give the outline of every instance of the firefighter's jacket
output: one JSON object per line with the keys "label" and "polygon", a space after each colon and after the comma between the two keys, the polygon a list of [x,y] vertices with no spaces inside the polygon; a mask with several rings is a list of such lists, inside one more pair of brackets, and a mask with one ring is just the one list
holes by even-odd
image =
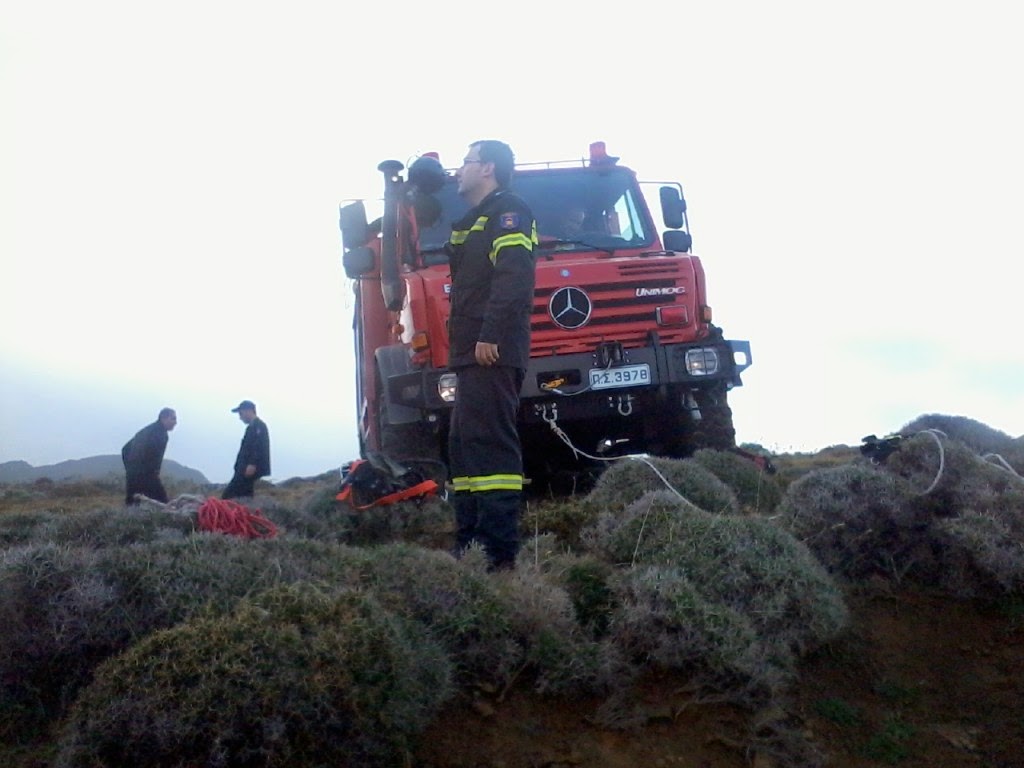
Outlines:
{"label": "firefighter's jacket", "polygon": [[262,477],[270,474],[270,455],[269,434],[266,424],[256,416],[248,425],[244,434],[234,466],[235,475],[243,473],[248,465],[256,466],[256,477]]}
{"label": "firefighter's jacket", "polygon": [[449,326],[449,366],[454,368],[475,364],[475,348],[477,341],[498,344],[499,365],[526,369],[529,360],[530,326],[535,280],[534,247],[537,243],[536,223],[527,204],[512,193],[499,189],[489,195],[454,225],[448,248],[452,281]]}

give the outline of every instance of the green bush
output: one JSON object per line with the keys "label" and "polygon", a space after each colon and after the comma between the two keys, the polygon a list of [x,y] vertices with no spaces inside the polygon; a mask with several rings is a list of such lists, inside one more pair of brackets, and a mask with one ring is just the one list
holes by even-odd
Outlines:
{"label": "green bush", "polygon": [[580,549],[579,535],[580,530],[592,522],[597,510],[583,496],[557,500],[533,499],[527,501],[520,528],[528,535],[551,533],[555,535],[559,543],[572,549]]}
{"label": "green bush", "polygon": [[832,573],[850,579],[859,579],[875,573],[901,577],[914,567],[933,574],[934,567],[921,543],[926,539],[921,533],[930,523],[930,516],[912,505],[912,494],[906,482],[890,473],[863,462],[830,469],[813,471],[790,485],[778,509],[777,523],[806,544],[815,555]]}
{"label": "green bush", "polygon": [[774,475],[769,474],[759,468],[750,460],[730,451],[721,451],[709,449],[702,449],[693,454],[692,460],[708,470],[734,491],[742,511],[750,513],[769,514],[778,506],[782,496],[782,490]]}
{"label": "green bush", "polygon": [[712,473],[694,461],[650,457],[641,459],[622,459],[615,462],[603,472],[586,500],[599,511],[618,512],[650,491],[665,490],[673,491],[695,506],[708,512],[738,514],[739,508],[735,493]]}
{"label": "green bush", "polygon": [[279,587],[242,602],[231,615],[199,618],[147,638],[122,655],[104,663],[71,712],[60,742],[57,768],[115,765],[149,768],[194,765],[266,768],[336,765],[391,766],[401,763],[407,749],[452,693],[449,664],[442,650],[420,629],[394,616],[365,594],[346,592],[332,595],[304,584]]}
{"label": "green bush", "polygon": [[608,633],[610,620],[616,607],[616,598],[609,584],[616,570],[610,564],[592,555],[585,554],[581,556],[566,555],[549,559],[547,563],[547,577],[566,591],[572,603],[576,620],[588,635],[596,639],[604,638]]}

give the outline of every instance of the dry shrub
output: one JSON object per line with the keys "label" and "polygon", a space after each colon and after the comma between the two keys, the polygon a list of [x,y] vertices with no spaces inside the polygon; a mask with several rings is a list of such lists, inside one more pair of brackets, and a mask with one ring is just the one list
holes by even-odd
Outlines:
{"label": "dry shrub", "polygon": [[755,690],[771,694],[792,671],[794,659],[834,637],[846,624],[849,616],[838,587],[806,548],[774,523],[763,518],[710,514],[685,503],[666,491],[648,493],[617,517],[604,512],[584,537],[599,558],[634,565],[612,581],[617,607],[610,622],[612,639],[635,657],[646,652],[659,663],[703,669],[724,686],[725,680],[745,697]]}
{"label": "dry shrub", "polygon": [[774,522],[760,518],[714,515],[680,504],[664,491],[647,495],[630,508],[631,521],[614,532],[612,548],[637,551],[637,563],[680,567],[708,599],[728,605],[748,617],[760,635],[773,639],[786,649],[803,654],[833,637],[847,622],[847,611],[839,588],[809,550]]}
{"label": "dry shrub", "polygon": [[505,689],[527,672],[535,691],[543,693],[562,693],[590,683],[594,676],[597,651],[575,621],[570,598],[565,591],[544,580],[537,569],[520,560],[520,568],[510,574],[488,575],[485,560],[471,554],[458,561],[445,553],[401,543],[368,549],[368,560],[359,577],[359,586],[378,596],[382,603],[394,612],[420,623],[441,643],[454,661],[457,681],[465,686],[482,684]]}
{"label": "dry shrub", "polygon": [[595,639],[601,639],[608,634],[610,620],[617,606],[616,598],[609,584],[617,570],[611,564],[591,554],[578,555],[566,553],[551,555],[544,560],[545,577],[566,591],[572,604],[576,621],[587,635]]}
{"label": "dry shrub", "polygon": [[805,544],[832,573],[851,579],[861,578],[876,573],[892,576],[906,574],[925,554],[921,551],[922,529],[929,525],[929,515],[913,509],[909,486],[898,477],[864,463],[859,463],[811,472],[790,485],[778,509],[777,523]]}
{"label": "dry shrub", "polygon": [[[22,510],[27,506],[33,505],[37,502],[41,502],[49,495],[45,489],[40,489],[24,484],[12,484],[0,483],[0,514],[9,510]],[[0,515],[0,521],[4,517]]]}
{"label": "dry shrub", "polygon": [[66,545],[96,547],[120,546],[147,541],[180,540],[196,530],[195,518],[175,512],[145,507],[122,507],[68,512],[43,511],[34,513],[8,514],[0,516],[0,543],[8,546],[52,543]]}
{"label": "dry shrub", "polygon": [[542,534],[549,533],[555,536],[560,544],[571,549],[580,549],[579,535],[580,530],[591,523],[596,512],[595,508],[583,497],[572,497],[563,499],[527,499],[521,525],[522,530],[531,535],[538,533]]}
{"label": "dry shrub", "polygon": [[738,513],[739,507],[735,493],[712,473],[694,461],[651,457],[642,459],[626,458],[616,461],[603,472],[587,499],[588,503],[600,511],[618,512],[648,492],[667,489],[673,490],[698,508],[715,513]]}
{"label": "dry shrub", "polygon": [[922,417],[921,423],[935,423],[958,437],[950,438],[934,432],[917,434],[903,442],[900,447],[885,463],[885,469],[904,478],[918,491],[910,501],[917,515],[932,517],[932,525],[925,531],[919,551],[926,551],[939,562],[930,572],[921,568],[912,574],[925,583],[936,583],[958,597],[990,597],[1024,591],[1024,479],[1011,467],[996,462],[994,455],[980,456],[975,451],[1004,450],[1015,441],[979,423],[957,417]]}
{"label": "dry shrub", "polygon": [[408,500],[361,510],[352,509],[348,504],[338,503],[339,513],[347,516],[351,533],[346,543],[357,546],[370,546],[396,541],[412,543],[422,546],[448,549],[454,546],[454,512],[449,504],[438,497],[430,497],[420,500]]}
{"label": "dry shrub", "polygon": [[496,592],[493,580],[486,575],[486,565],[478,569],[443,552],[429,550],[406,544],[394,544],[367,549],[367,559],[357,578],[357,585],[378,595],[383,604],[396,613],[422,623],[445,648],[455,663],[457,681],[466,685],[484,682],[494,685],[506,685],[525,660],[524,642],[515,633],[509,614],[509,604]]}
{"label": "dry shrub", "polygon": [[74,707],[60,741],[57,768],[109,765],[151,767],[194,765],[255,768],[337,765],[393,766],[401,763],[412,741],[451,694],[449,663],[440,648],[421,630],[393,615],[363,593],[330,594],[304,584],[278,587],[243,602],[228,616],[199,618],[145,639],[126,653],[103,664]]}
{"label": "dry shrub", "polygon": [[277,526],[283,535],[293,537],[301,537],[337,543],[346,543],[351,539],[352,529],[349,517],[336,498],[337,488],[320,488],[298,503],[282,503],[276,500],[269,502],[262,507],[263,514]]}
{"label": "dry shrub", "polygon": [[948,439],[960,442],[979,455],[994,454],[1001,455],[1019,474],[1024,474],[1024,437],[1013,438],[1001,431],[994,429],[983,423],[966,417],[935,414],[927,414],[918,417],[899,430],[900,434],[909,436],[928,430],[940,430]]}
{"label": "dry shrub", "polygon": [[577,621],[572,599],[567,591],[544,577],[543,571],[537,566],[521,564],[514,571],[498,574],[495,581],[498,592],[505,600],[508,619],[516,636],[522,639],[524,646],[523,670],[531,672],[534,690],[540,693],[555,694],[578,694],[596,687],[602,665],[601,646],[586,635]]}
{"label": "dry shrub", "polygon": [[61,713],[88,678],[99,657],[105,656],[105,629],[97,618],[115,611],[117,594],[96,573],[97,553],[81,549],[71,549],[51,544],[6,550],[0,560],[0,684],[0,741],[11,743],[31,741],[44,732],[48,721]]}
{"label": "dry shrub", "polygon": [[914,492],[913,505],[926,515],[937,517],[952,517],[966,510],[989,511],[1002,505],[1002,494],[1024,482],[1012,472],[985,460],[970,447],[959,440],[946,438],[933,433],[920,433],[902,442],[899,449],[889,457],[884,466],[886,470],[905,479]]}
{"label": "dry shrub", "polygon": [[666,490],[649,491],[620,511],[599,513],[592,524],[581,532],[581,541],[587,550],[608,563],[619,565],[634,565],[639,562],[646,562],[684,532],[687,525],[681,513],[681,508],[688,507],[696,512],[702,512]]}
{"label": "dry shrub", "polygon": [[35,542],[43,542],[47,538],[39,532],[53,525],[54,521],[63,516],[53,512],[20,512],[10,512],[0,515],[0,547],[7,548],[25,545]]}
{"label": "dry shrub", "polygon": [[239,599],[257,590],[292,582],[346,583],[363,558],[358,550],[303,540],[248,541],[219,535],[199,534],[186,541],[152,543],[95,549],[47,544],[8,550],[0,561],[0,678],[0,739],[8,741],[28,740],[46,721],[61,715],[98,663],[150,633],[172,626],[204,610],[218,613],[232,609]]}
{"label": "dry shrub", "polygon": [[1000,509],[987,512],[968,512],[956,518],[943,519],[936,522],[936,536],[947,552],[946,558],[950,565],[942,571],[942,585],[960,597],[985,597],[1001,594],[1024,594],[1024,498],[1017,498],[1016,503]]}
{"label": "dry shrub", "polygon": [[[1010,469],[979,456],[965,442],[923,430],[901,442],[898,449],[878,468],[862,462],[810,473],[790,486],[779,508],[779,523],[807,544],[831,572],[853,580],[878,575],[942,588],[957,596],[990,596],[1020,591],[1024,584],[1024,480]],[[989,447],[997,441],[992,431],[976,422],[948,418],[936,422],[969,439],[973,446]]]}
{"label": "dry shrub", "polygon": [[776,508],[782,497],[782,490],[774,475],[769,474],[758,467],[752,461],[733,452],[708,449],[702,449],[693,454],[692,460],[708,470],[727,485],[736,495],[740,507],[743,512],[752,513],[769,514]]}
{"label": "dry shrub", "polygon": [[681,567],[646,565],[621,571],[612,582],[620,605],[614,617],[612,630],[615,642],[635,664],[644,667],[649,665],[691,672],[698,684],[727,693],[741,701],[769,697],[782,688],[787,677],[786,671],[772,660],[749,618],[730,606],[709,599]]}

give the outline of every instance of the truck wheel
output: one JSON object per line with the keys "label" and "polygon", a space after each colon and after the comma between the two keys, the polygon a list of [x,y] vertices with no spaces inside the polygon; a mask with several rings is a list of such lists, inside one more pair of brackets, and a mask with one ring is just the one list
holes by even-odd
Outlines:
{"label": "truck wheel", "polygon": [[694,394],[702,417],[695,421],[688,416],[692,432],[689,440],[690,446],[690,453],[703,448],[719,450],[727,450],[735,447],[735,430],[733,424],[732,413],[727,400],[727,393],[724,386]]}

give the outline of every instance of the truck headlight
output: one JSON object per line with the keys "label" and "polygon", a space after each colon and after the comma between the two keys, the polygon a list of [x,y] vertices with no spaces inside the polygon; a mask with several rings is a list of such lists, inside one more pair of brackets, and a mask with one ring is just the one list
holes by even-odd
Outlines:
{"label": "truck headlight", "polygon": [[692,376],[698,376],[713,375],[717,373],[719,368],[719,358],[717,350],[713,348],[695,348],[687,351],[685,361],[687,372]]}
{"label": "truck headlight", "polygon": [[443,401],[449,403],[454,402],[457,388],[457,374],[453,373],[445,373],[440,376],[437,385],[438,394]]}

